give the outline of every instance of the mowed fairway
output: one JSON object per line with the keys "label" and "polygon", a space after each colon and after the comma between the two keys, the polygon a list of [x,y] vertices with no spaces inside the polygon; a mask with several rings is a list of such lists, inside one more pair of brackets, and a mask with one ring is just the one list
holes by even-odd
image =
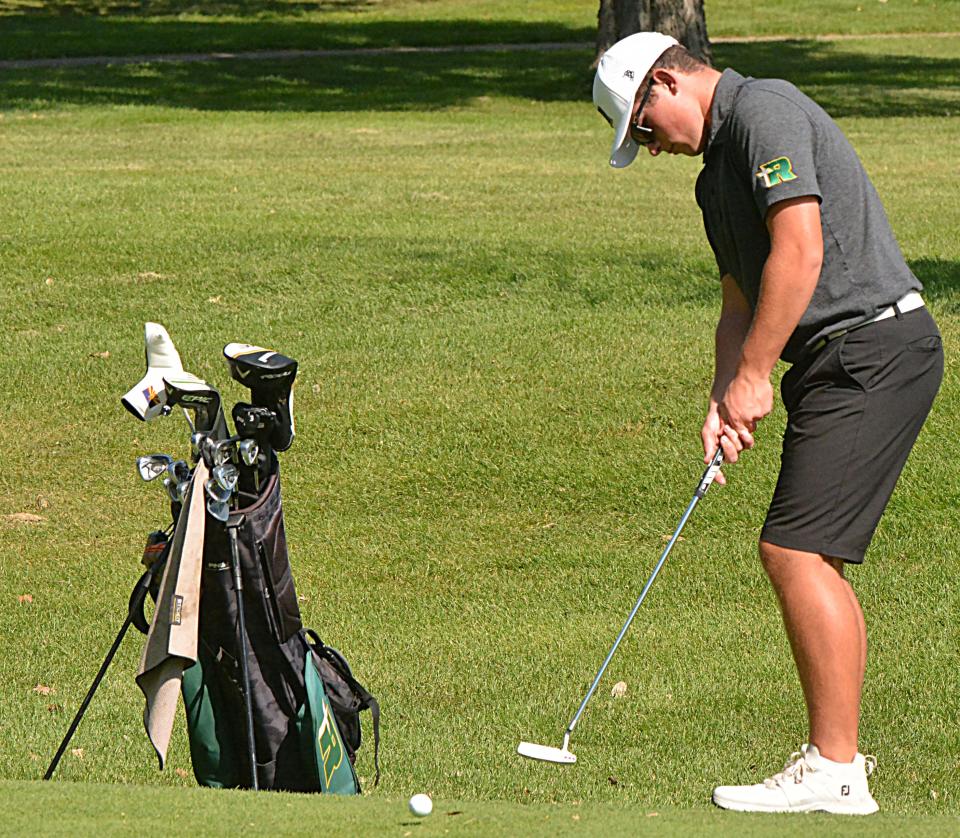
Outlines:
{"label": "mowed fairway", "polygon": [[[702,469],[698,434],[712,371],[712,329],[719,303],[715,269],[692,194],[699,160],[645,160],[618,174],[606,165],[610,133],[590,103],[589,51],[550,52],[431,55],[9,71],[0,80],[0,327],[6,339],[0,384],[0,772],[0,797],[15,832],[140,832],[143,803],[197,818],[203,832],[341,830],[341,834],[504,834],[554,832],[633,834],[652,823],[675,834],[735,829],[749,836],[797,822],[730,816],[709,806],[711,786],[769,775],[804,740],[805,713],[779,616],[754,548],[778,465],[782,406],[761,425],[758,446],[697,509],[576,732],[573,768],[531,764],[513,754],[520,738],[556,745],[693,492]],[[383,782],[373,790],[372,734],[357,763],[369,801],[195,791],[182,718],[163,774],[141,728],[142,697],[133,681],[143,637],[129,635],[59,769],[60,786],[38,782],[122,620],[147,531],[166,524],[162,487],[140,483],[133,459],[156,450],[187,456],[188,427],[177,415],[143,426],[121,408],[119,398],[142,374],[144,320],[166,325],[189,369],[220,386],[229,407],[248,393],[229,379],[219,352],[234,339],[270,346],[299,360],[296,443],[282,458],[287,533],[305,623],[344,652],[383,706]],[[873,788],[884,813],[855,825],[818,816],[802,823],[829,834],[954,833],[960,826],[960,736],[956,431],[960,394],[960,217],[953,168],[960,117],[960,52],[954,39],[903,38],[716,46],[717,65],[793,79],[837,116],[863,158],[944,335],[948,366],[941,393],[863,567],[850,574],[865,608],[871,640],[861,746],[880,760]],[[433,794],[438,812],[415,829],[402,801],[418,790]],[[609,687],[622,679],[628,693],[614,700]]]}

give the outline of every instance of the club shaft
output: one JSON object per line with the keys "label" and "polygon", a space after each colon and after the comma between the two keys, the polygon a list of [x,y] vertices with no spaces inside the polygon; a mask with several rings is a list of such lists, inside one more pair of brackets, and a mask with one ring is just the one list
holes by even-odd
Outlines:
{"label": "club shaft", "polygon": [[684,513],[673,535],[666,546],[634,606],[578,709],[566,729],[564,744],[565,749],[573,731],[595,691],[605,671],[631,624],[653,583],[660,571],[692,512],[707,491],[722,463],[722,450],[718,449],[702,477],[695,493]]}
{"label": "club shaft", "polygon": [[250,781],[252,790],[258,790],[257,765],[252,706],[251,685],[248,660],[248,650],[243,597],[243,588],[237,540],[237,529],[239,523],[228,525],[231,549],[233,572],[237,603],[241,672],[243,683],[248,756],[250,764]]}

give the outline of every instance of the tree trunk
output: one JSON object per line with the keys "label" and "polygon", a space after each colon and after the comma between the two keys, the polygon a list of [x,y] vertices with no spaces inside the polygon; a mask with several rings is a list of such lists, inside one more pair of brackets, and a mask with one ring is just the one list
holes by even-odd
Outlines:
{"label": "tree trunk", "polygon": [[598,13],[597,62],[606,49],[618,40],[640,31],[657,31],[673,36],[693,54],[708,64],[712,64],[712,54],[705,21],[704,0],[600,0]]}

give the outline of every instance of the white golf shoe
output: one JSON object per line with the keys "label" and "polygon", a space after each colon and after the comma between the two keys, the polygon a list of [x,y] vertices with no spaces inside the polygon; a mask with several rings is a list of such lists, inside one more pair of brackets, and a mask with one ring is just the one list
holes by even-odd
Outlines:
{"label": "white golf shoe", "polygon": [[876,758],[858,753],[852,763],[837,763],[822,757],[815,746],[804,744],[800,752],[793,753],[782,771],[758,784],[737,786],[719,786],[713,790],[713,802],[721,808],[747,812],[803,812],[822,811],[837,814],[868,815],[878,811],[879,807],[869,791],[867,778],[876,768]]}

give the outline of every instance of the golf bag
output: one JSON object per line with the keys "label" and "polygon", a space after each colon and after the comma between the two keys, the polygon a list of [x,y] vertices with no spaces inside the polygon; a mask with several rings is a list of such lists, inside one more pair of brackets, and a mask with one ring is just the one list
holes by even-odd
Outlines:
{"label": "golf bag", "polygon": [[[342,655],[321,643],[316,634],[303,628],[288,556],[283,521],[279,475],[276,466],[259,496],[241,494],[240,524],[236,531],[245,618],[247,658],[259,789],[356,794],[361,790],[353,765],[356,750],[361,744],[359,711],[369,708],[373,714],[378,782],[379,708],[374,698],[354,679]],[[206,514],[197,663],[184,671],[182,685],[192,762],[197,782],[210,787],[250,787],[251,770],[247,742],[247,721],[240,656],[240,623],[231,562],[231,545],[226,525]]]}

